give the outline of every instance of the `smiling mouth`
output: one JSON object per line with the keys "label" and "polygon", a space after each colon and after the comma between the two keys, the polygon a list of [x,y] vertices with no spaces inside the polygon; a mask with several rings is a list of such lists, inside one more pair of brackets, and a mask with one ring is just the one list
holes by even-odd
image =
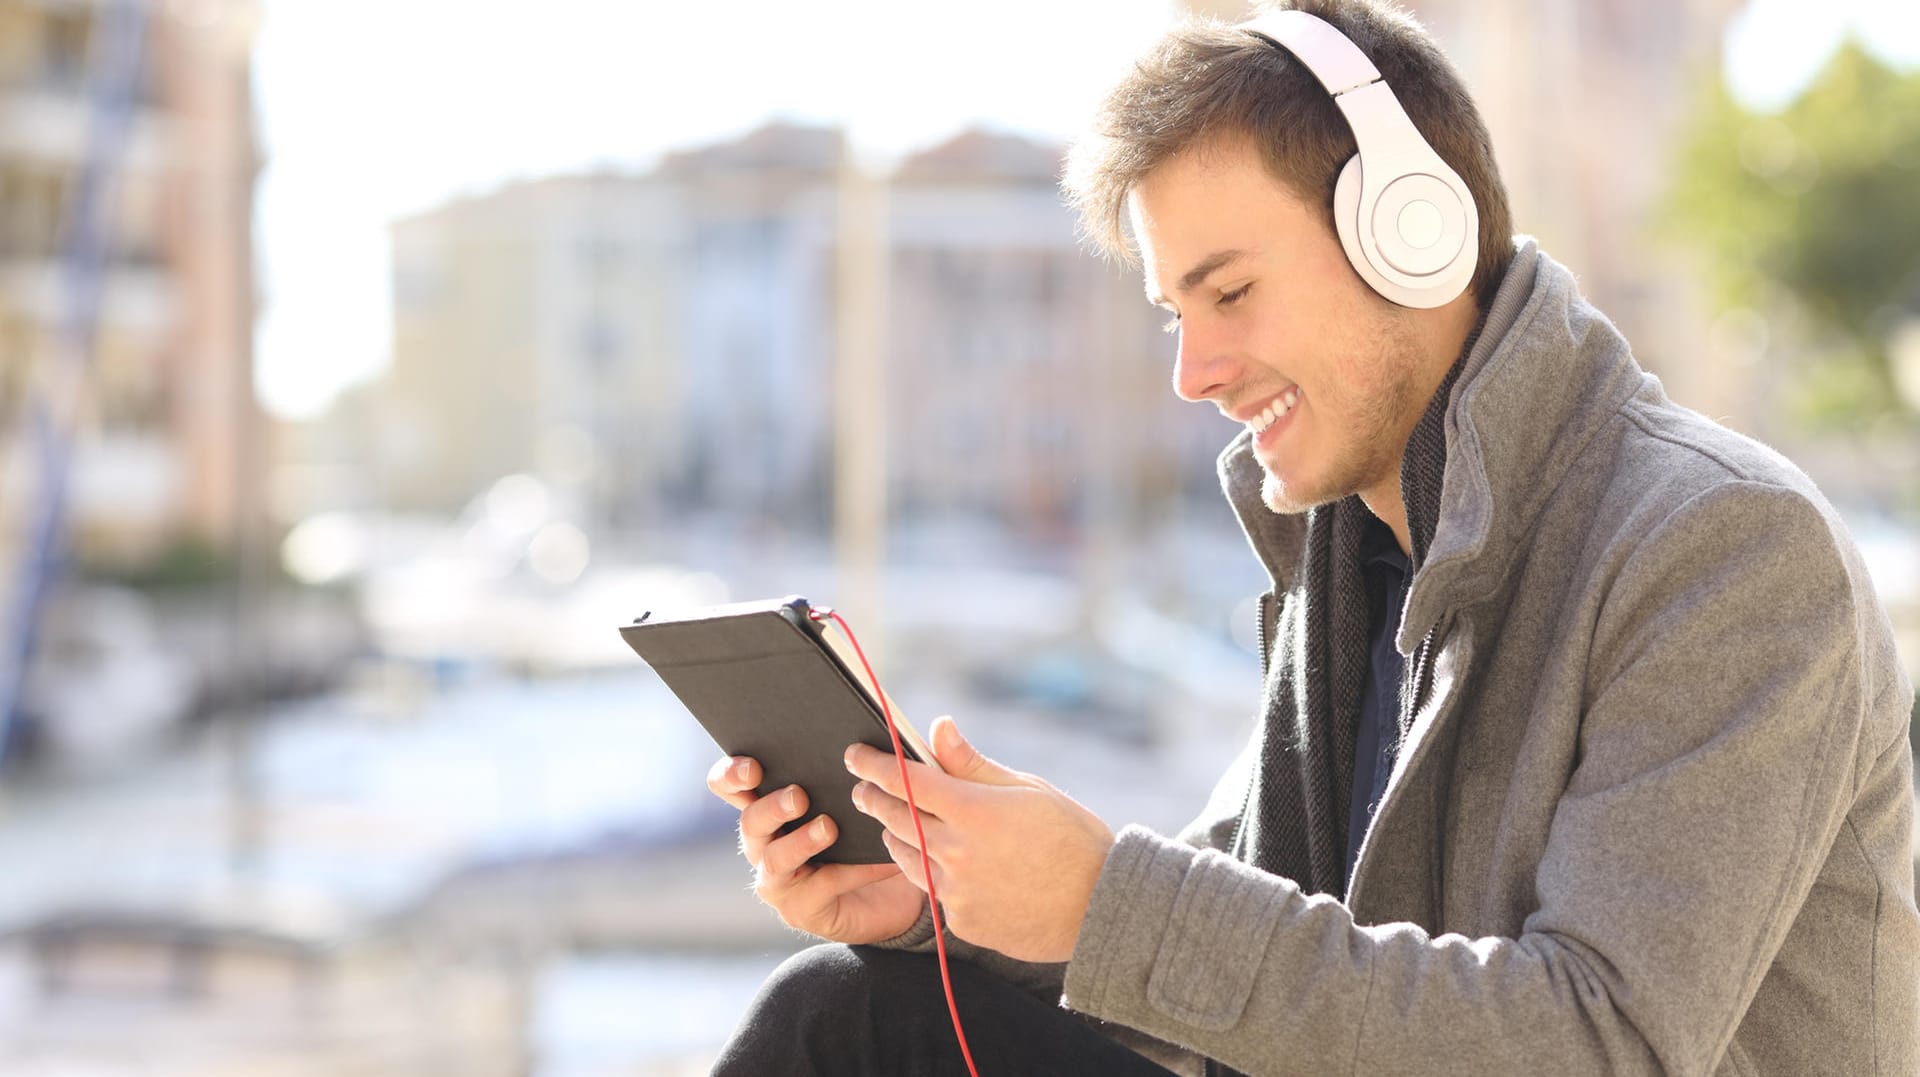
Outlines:
{"label": "smiling mouth", "polygon": [[1296,386],[1289,389],[1270,403],[1257,415],[1246,420],[1245,424],[1256,437],[1264,432],[1280,418],[1285,416],[1298,404],[1299,390]]}

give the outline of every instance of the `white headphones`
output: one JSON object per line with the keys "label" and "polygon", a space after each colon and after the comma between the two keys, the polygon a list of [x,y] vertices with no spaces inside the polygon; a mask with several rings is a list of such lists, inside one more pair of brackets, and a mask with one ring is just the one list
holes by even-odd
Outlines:
{"label": "white headphones", "polygon": [[1238,25],[1297,57],[1330,93],[1351,127],[1359,150],[1341,169],[1336,185],[1333,210],[1337,234],[1354,269],[1381,295],[1396,304],[1417,308],[1441,307],[1462,293],[1474,277],[1479,242],[1477,207],[1466,185],[1421,136],[1374,65],[1336,28],[1311,14],[1292,10],[1268,13]]}

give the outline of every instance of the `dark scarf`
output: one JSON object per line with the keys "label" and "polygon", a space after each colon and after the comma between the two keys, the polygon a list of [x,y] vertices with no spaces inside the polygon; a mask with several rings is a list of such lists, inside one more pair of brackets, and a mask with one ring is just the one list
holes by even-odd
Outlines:
{"label": "dark scarf", "polygon": [[[1347,836],[1359,706],[1369,669],[1370,638],[1360,552],[1371,512],[1356,494],[1309,512],[1300,582],[1283,596],[1267,680],[1262,741],[1239,853],[1258,868],[1294,879],[1308,893],[1344,894]],[[1485,322],[1482,315],[1411,435],[1402,464],[1402,489],[1412,544],[1411,570],[1418,573],[1436,529],[1446,455],[1444,421],[1455,381]],[[1426,673],[1431,637],[1408,663],[1401,710],[1403,736]]]}

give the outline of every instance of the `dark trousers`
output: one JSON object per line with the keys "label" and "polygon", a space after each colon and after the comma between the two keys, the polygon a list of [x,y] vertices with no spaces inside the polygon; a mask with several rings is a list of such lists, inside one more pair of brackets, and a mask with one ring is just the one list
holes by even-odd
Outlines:
{"label": "dark trousers", "polygon": [[[965,1077],[966,1067],[951,1025],[936,961],[928,955],[833,944],[815,946],[788,959],[769,978],[749,1008],[712,1072],[723,1077],[775,1077],[779,1075],[884,1075],[888,1077]],[[1169,1077],[1169,1072],[1101,1033],[1089,1022],[962,960],[949,963],[955,998],[976,1066],[983,1077],[1011,1077],[1022,1074]]]}

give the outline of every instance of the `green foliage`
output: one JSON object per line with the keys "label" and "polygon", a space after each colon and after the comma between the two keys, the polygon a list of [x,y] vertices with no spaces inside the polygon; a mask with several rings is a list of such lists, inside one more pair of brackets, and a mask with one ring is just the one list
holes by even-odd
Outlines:
{"label": "green foliage", "polygon": [[[150,593],[162,593],[201,590],[230,585],[239,569],[230,548],[218,545],[201,536],[182,535],[149,556],[136,561],[120,559],[106,560],[81,554],[74,564],[76,575],[83,580],[122,586]],[[282,577],[276,564],[271,579],[278,583]]]}
{"label": "green foliage", "polygon": [[1719,298],[1726,304],[1766,309],[1784,293],[1826,339],[1824,348],[1836,357],[1818,370],[1822,384],[1809,410],[1815,420],[1859,419],[1896,410],[1887,341],[1902,320],[1920,318],[1920,72],[1898,73],[1848,40],[1803,95],[1774,116],[1748,112],[1733,101],[1718,78],[1714,79],[1676,155],[1676,170],[1663,216],[1664,230],[1704,253]]}
{"label": "green foliage", "polygon": [[1888,383],[1888,372],[1884,359],[1856,351],[1842,351],[1818,355],[1803,373],[1790,413],[1805,426],[1814,430],[1836,430],[1859,429],[1863,423],[1883,418],[1898,418],[1898,396]]}
{"label": "green foliage", "polygon": [[231,563],[224,551],[198,537],[182,537],[146,559],[130,563],[121,559],[103,560],[81,555],[74,566],[80,578],[95,582],[108,583],[144,591],[163,591],[206,587],[231,577]]}

